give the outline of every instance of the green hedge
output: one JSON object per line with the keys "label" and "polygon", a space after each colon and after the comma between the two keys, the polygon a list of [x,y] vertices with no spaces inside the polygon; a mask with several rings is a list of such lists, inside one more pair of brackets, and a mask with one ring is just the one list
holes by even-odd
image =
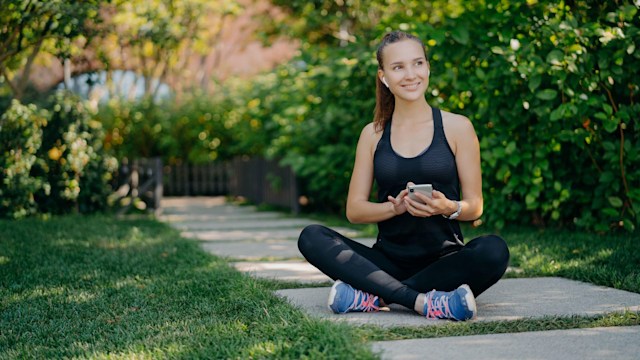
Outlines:
{"label": "green hedge", "polygon": [[0,199],[0,217],[19,218],[37,214],[57,214],[73,212],[87,213],[105,210],[108,206],[107,198],[111,191],[110,183],[112,173],[117,169],[117,160],[105,153],[102,147],[103,141],[102,124],[93,118],[93,114],[82,100],[67,92],[55,92],[41,110],[34,104],[24,105],[16,100],[12,101],[0,119],[0,138],[2,146],[0,153]]}
{"label": "green hedge", "polygon": [[439,27],[416,26],[415,30],[430,44],[435,77],[433,87],[441,106],[465,113],[473,120],[481,140],[485,195],[487,202],[484,219],[499,226],[509,223],[533,223],[551,225],[573,225],[599,231],[620,227],[631,230],[637,225],[640,202],[640,139],[638,89],[640,52],[635,49],[640,23],[635,5],[587,2],[544,4],[489,2],[487,9],[471,10]]}
{"label": "green hedge", "polygon": [[22,218],[38,212],[34,194],[41,190],[49,193],[50,187],[40,178],[30,176],[31,170],[38,159],[37,154],[41,147],[42,141],[42,129],[47,123],[46,114],[33,105],[23,105],[15,99],[4,112],[0,118],[0,145],[3,149],[0,153],[0,217],[9,218]]}

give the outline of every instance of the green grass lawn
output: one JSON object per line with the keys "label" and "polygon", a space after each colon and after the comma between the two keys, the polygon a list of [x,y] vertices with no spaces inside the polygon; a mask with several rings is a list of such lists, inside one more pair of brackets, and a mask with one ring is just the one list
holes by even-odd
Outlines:
{"label": "green grass lawn", "polygon": [[[508,274],[513,277],[557,276],[582,281],[604,286],[640,293],[640,239],[637,234],[621,233],[604,235],[565,230],[551,229],[518,228],[504,230],[498,234],[508,242],[511,254],[510,264],[523,272]],[[467,239],[483,233],[481,229],[466,229]]]}
{"label": "green grass lawn", "polygon": [[[604,326],[640,325],[638,312],[586,317],[552,318],[485,323],[481,322],[453,323],[435,327],[382,329],[370,326],[355,327],[309,318],[273,294],[274,289],[293,286],[272,281],[253,279],[234,270],[226,261],[202,251],[197,242],[180,238],[176,230],[150,219],[120,220],[107,216],[68,216],[46,220],[0,221],[0,358],[270,358],[373,358],[367,346],[367,341]],[[500,232],[511,248],[511,263],[521,271],[507,276],[560,276],[640,293],[640,241],[630,234],[598,235],[566,231],[526,229],[520,228]],[[468,240],[484,230],[468,228],[465,233]]]}
{"label": "green grass lawn", "polygon": [[181,239],[176,231],[163,224],[150,220],[119,220],[105,216],[85,217],[71,216],[47,220],[0,221],[0,358],[242,358],[372,358],[371,354],[361,337],[356,336],[354,330],[346,326],[309,318],[277,297],[264,284],[234,270],[224,261],[201,250],[197,242]]}

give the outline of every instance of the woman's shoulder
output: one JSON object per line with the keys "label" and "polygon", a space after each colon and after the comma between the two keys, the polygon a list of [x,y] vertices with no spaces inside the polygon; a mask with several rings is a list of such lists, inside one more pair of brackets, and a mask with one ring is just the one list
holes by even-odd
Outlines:
{"label": "woman's shoulder", "polygon": [[363,128],[361,132],[361,137],[366,137],[375,139],[376,138],[380,138],[382,134],[383,130],[377,130],[374,122],[371,122],[366,125]]}
{"label": "woman's shoulder", "polygon": [[378,143],[378,142],[382,136],[383,131],[377,130],[375,124],[371,122],[364,126],[361,132],[359,142],[362,144],[367,144],[371,147]]}
{"label": "woman's shoulder", "polygon": [[472,123],[466,116],[459,114],[441,110],[443,123],[443,127],[452,129],[457,132],[462,131],[475,131]]}

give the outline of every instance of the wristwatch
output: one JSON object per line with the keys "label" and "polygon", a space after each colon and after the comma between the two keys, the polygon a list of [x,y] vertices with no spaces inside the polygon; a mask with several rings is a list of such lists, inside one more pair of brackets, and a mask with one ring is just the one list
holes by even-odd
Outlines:
{"label": "wristwatch", "polygon": [[455,212],[448,216],[442,214],[442,216],[450,220],[453,220],[457,218],[461,213],[462,208],[461,207],[461,202],[459,201],[455,201],[457,206],[457,208]]}

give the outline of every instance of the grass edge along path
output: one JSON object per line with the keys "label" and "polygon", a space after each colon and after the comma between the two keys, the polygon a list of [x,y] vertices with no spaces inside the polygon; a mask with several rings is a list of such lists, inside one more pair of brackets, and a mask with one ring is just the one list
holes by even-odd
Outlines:
{"label": "grass edge along path", "polygon": [[515,333],[538,331],[561,330],[602,327],[629,326],[640,326],[640,312],[628,311],[594,316],[573,316],[563,317],[549,316],[538,319],[524,319],[504,321],[480,322],[449,322],[437,326],[380,328],[375,326],[367,325],[358,327],[356,331],[359,337],[365,341],[381,341],[462,336]]}
{"label": "grass edge along path", "polygon": [[280,359],[324,358],[366,359],[375,357],[364,341],[355,334],[355,328],[309,317],[279,298],[263,283],[237,271],[221,258],[205,253],[195,241],[183,239],[169,226],[150,219],[120,220],[110,216],[66,216],[43,220],[0,221],[3,230],[0,240],[0,358],[231,358],[276,358]]}

